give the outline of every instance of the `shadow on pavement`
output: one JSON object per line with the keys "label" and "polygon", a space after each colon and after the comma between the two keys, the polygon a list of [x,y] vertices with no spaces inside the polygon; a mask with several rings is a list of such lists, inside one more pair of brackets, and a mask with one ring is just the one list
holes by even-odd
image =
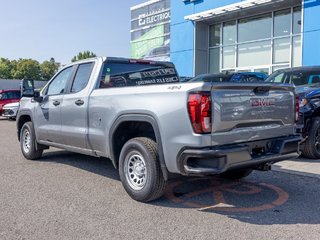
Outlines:
{"label": "shadow on pavement", "polygon": [[120,181],[119,175],[117,170],[113,166],[111,161],[107,159],[103,158],[99,158],[73,153],[66,151],[58,151],[51,152],[45,152],[42,158],[38,161],[45,162],[51,162],[68,165],[100,175],[109,178]]}
{"label": "shadow on pavement", "polygon": [[[320,180],[315,178],[301,177],[301,176],[271,171],[266,173],[259,172],[255,172],[244,180],[231,181],[216,177],[208,178],[184,178],[172,180],[168,183],[164,197],[149,204],[161,207],[172,208],[183,208],[193,210],[205,214],[218,214],[232,218],[246,223],[261,225],[284,224],[320,224],[320,203],[319,205],[320,193],[319,188],[320,184]],[[41,160],[43,162],[51,162],[68,165],[116,180],[120,180],[118,172],[113,166],[110,160],[101,158],[97,158],[63,151],[56,151],[52,152],[46,152]]]}

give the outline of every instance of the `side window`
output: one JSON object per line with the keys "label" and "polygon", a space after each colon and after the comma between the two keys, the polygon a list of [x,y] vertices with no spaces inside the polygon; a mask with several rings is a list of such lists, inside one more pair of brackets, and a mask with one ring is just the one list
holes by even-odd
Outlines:
{"label": "side window", "polygon": [[281,73],[279,74],[274,77],[272,82],[279,83],[285,83],[284,78],[284,73]]}
{"label": "side window", "polygon": [[13,92],[7,92],[7,99],[14,99],[14,95]]}
{"label": "side window", "polygon": [[316,73],[311,73],[311,75],[309,77],[308,84],[313,84],[320,83],[320,73],[318,72],[314,72]]}
{"label": "side window", "polygon": [[8,93],[6,92],[4,93],[2,93],[2,98],[0,99],[4,100],[7,100],[8,98]]}
{"label": "side window", "polygon": [[50,84],[47,90],[47,95],[56,95],[61,94],[63,93],[66,86],[68,80],[72,72],[72,67],[70,67],[65,69],[61,72],[60,72]]}
{"label": "side window", "polygon": [[16,91],[15,93],[14,91],[15,98],[20,99],[21,97],[21,92],[20,91]]}
{"label": "side window", "polygon": [[290,83],[291,83],[297,86],[306,84],[308,83],[306,77],[303,73],[299,72],[295,72],[290,75]]}
{"label": "side window", "polygon": [[87,85],[91,75],[92,69],[94,63],[87,63],[79,65],[74,81],[72,85],[71,92],[74,93],[78,92],[84,89]]}
{"label": "side window", "polygon": [[14,92],[9,92],[9,98],[12,99],[20,99],[21,97],[20,96],[20,92],[18,91],[12,91]]}

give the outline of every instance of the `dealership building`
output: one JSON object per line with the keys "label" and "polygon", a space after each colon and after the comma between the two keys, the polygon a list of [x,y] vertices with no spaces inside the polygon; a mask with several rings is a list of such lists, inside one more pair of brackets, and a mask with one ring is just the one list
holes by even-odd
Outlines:
{"label": "dealership building", "polygon": [[131,8],[131,57],[135,58],[139,58],[163,61],[170,61],[170,4],[171,0],[152,0],[132,7]]}
{"label": "dealership building", "polygon": [[[169,14],[164,22],[148,20],[149,25],[140,27],[146,31],[150,27],[168,24],[154,35],[144,36],[145,32],[139,36],[145,43],[158,38],[164,38],[157,44],[151,45],[155,52],[163,47],[169,49],[168,59],[175,64],[181,76],[192,76],[204,73],[214,73],[226,71],[257,71],[270,73],[278,69],[290,67],[316,65],[320,65],[320,7],[320,0],[314,0],[228,0],[173,0],[169,1],[153,0],[133,7],[136,13],[140,8],[141,12],[132,17],[132,22],[137,21],[143,22],[145,17],[149,18],[165,11]],[[157,3],[159,7],[150,10],[145,7]],[[152,55],[142,54],[138,57],[152,59]],[[136,47],[136,39],[132,39],[132,50]],[[163,17],[155,17],[152,19],[163,19]],[[165,7],[159,6],[165,2]],[[134,28],[131,31],[133,37]]]}

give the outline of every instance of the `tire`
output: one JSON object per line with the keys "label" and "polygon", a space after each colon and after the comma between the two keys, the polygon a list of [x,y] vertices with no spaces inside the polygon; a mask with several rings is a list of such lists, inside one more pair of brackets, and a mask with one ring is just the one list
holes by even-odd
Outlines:
{"label": "tire", "polygon": [[121,151],[119,161],[119,173],[122,184],[128,194],[135,200],[142,202],[149,202],[162,196],[166,185],[166,182],[163,177],[160,164],[158,151],[156,142],[151,139],[143,137],[137,137],[139,138],[134,138],[125,143]]}
{"label": "tire", "polygon": [[236,170],[228,171],[219,175],[223,178],[234,180],[239,179],[240,179],[244,178],[248,176],[252,173],[253,169],[238,169],[240,170]]}
{"label": "tire", "polygon": [[316,117],[312,120],[308,133],[308,137],[305,143],[304,148],[302,152],[302,156],[306,158],[315,159],[319,159],[320,157],[320,117]]}
{"label": "tire", "polygon": [[25,158],[29,160],[36,160],[42,157],[43,149],[38,149],[37,151],[37,143],[36,141],[34,128],[32,122],[27,122],[22,126],[20,134],[20,145],[22,153]]}

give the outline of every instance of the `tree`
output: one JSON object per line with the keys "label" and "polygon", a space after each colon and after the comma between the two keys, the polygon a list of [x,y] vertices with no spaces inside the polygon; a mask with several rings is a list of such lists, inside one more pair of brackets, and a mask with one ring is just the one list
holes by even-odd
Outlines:
{"label": "tree", "polygon": [[4,58],[0,58],[0,79],[12,79],[12,75],[13,65],[9,59]]}
{"label": "tree", "polygon": [[48,61],[44,61],[40,66],[41,74],[41,80],[50,80],[53,76],[58,70],[60,66],[60,63],[57,63],[54,58],[52,58]]}
{"label": "tree", "polygon": [[95,56],[97,55],[92,52],[88,51],[85,51],[78,53],[78,55],[74,56],[71,61],[74,62],[80,60],[86,59],[94,57],[97,57]]}
{"label": "tree", "polygon": [[32,79],[37,80],[41,79],[41,74],[40,65],[38,61],[30,59],[20,59],[17,61],[17,65],[15,70],[13,74],[13,78],[18,79],[24,79],[22,78],[28,79]]}
{"label": "tree", "polygon": [[0,79],[22,79],[24,78],[38,80],[50,80],[52,77],[58,70],[60,66],[60,63],[56,62],[54,58],[52,58],[48,61],[44,61],[41,65],[38,61],[31,59],[27,59],[11,60],[4,58],[0,58]]}

